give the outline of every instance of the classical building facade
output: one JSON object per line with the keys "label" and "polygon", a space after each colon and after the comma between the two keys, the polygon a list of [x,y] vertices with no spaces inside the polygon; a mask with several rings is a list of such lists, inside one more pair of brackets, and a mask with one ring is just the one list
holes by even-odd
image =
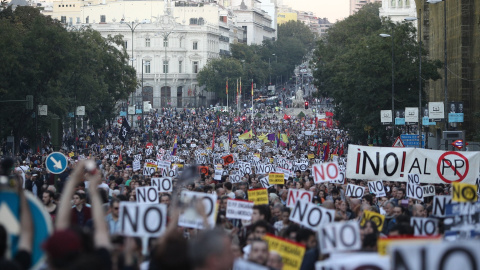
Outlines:
{"label": "classical building facade", "polygon": [[382,5],[380,9],[380,17],[386,17],[390,18],[394,22],[401,22],[407,17],[417,17],[416,6],[414,0],[382,0]]}

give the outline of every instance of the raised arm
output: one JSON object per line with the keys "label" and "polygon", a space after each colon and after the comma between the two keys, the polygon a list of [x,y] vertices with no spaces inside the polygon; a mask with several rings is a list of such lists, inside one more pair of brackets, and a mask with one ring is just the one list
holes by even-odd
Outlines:
{"label": "raised arm", "polygon": [[103,210],[102,203],[98,189],[98,186],[101,182],[101,176],[99,170],[96,170],[96,173],[92,175],[90,172],[87,176],[87,180],[90,182],[89,187],[90,198],[91,198],[92,215],[94,227],[94,243],[96,248],[105,248],[110,250],[111,246],[107,224],[104,217],[105,214]]}
{"label": "raised arm", "polygon": [[64,230],[70,227],[71,204],[70,201],[75,191],[75,187],[84,179],[84,173],[85,165],[83,161],[80,161],[75,168],[71,174],[70,178],[67,182],[62,194],[61,199],[59,204],[58,213],[56,217],[56,230]]}

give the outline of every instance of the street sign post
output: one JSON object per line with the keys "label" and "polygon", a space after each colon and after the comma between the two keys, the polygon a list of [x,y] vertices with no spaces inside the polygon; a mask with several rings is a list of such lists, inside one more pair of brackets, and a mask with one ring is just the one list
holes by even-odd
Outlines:
{"label": "street sign post", "polygon": [[46,163],[46,167],[49,172],[55,174],[59,174],[63,172],[67,168],[68,162],[66,156],[59,152],[53,152],[47,156]]}
{"label": "street sign post", "polygon": [[[400,137],[405,147],[410,147],[414,148],[418,147],[418,134],[401,134]],[[425,135],[422,134],[422,148],[425,148]]]}

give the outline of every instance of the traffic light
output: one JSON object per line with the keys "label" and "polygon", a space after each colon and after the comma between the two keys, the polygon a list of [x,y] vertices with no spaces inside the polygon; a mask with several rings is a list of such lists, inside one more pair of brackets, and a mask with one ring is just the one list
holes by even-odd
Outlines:
{"label": "traffic light", "polygon": [[308,109],[309,103],[307,100],[304,104],[305,104],[305,109]]}

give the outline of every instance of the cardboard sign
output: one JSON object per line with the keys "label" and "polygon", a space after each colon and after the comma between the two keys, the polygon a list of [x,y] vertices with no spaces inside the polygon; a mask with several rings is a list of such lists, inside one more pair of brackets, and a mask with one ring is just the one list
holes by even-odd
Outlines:
{"label": "cardboard sign", "polygon": [[411,217],[410,221],[410,225],[414,228],[414,236],[433,236],[438,235],[438,221],[437,219],[429,218]]}
{"label": "cardboard sign", "polygon": [[145,166],[143,170],[143,175],[148,176],[149,176],[153,175],[156,171],[156,167],[149,167]]}
{"label": "cardboard sign", "polygon": [[453,183],[452,188],[452,201],[457,202],[476,202],[478,199],[477,192],[477,188],[474,184],[458,183]]}
{"label": "cardboard sign", "polygon": [[232,199],[228,199],[227,204],[226,213],[226,217],[230,219],[232,219],[251,220],[253,212],[253,209],[254,203],[249,201],[245,201]]}
{"label": "cardboard sign", "polygon": [[337,181],[340,177],[340,170],[338,166],[338,163],[334,162],[325,162],[327,163],[322,163],[313,165],[312,167],[313,171],[314,181],[316,184],[333,181]]}
{"label": "cardboard sign", "polygon": [[423,197],[426,197],[435,196],[436,191],[434,186],[432,185],[428,185],[426,186],[422,186],[423,192]]}
{"label": "cardboard sign", "polygon": [[241,181],[241,175],[237,173],[233,173],[229,175],[229,179],[231,183],[240,183]]}
{"label": "cardboard sign", "polygon": [[275,172],[276,168],[273,164],[265,164],[259,163],[255,166],[256,170],[256,173],[259,174],[268,174],[272,172]]}
{"label": "cardboard sign", "polygon": [[141,162],[139,160],[135,160],[134,162],[133,160],[132,166],[133,164],[133,168],[132,168],[134,172],[137,171],[139,171],[141,168]]}
{"label": "cardboard sign", "polygon": [[198,213],[197,213],[195,205],[199,199],[203,204],[205,208],[205,212],[207,219],[208,226],[212,229],[215,225],[216,204],[217,198],[216,193],[212,194],[203,193],[199,192],[187,191],[183,191],[180,195],[182,203],[188,206],[187,208],[179,217],[178,225],[182,227],[194,228],[199,229],[204,229],[204,222],[202,216]]}
{"label": "cardboard sign", "polygon": [[426,149],[414,148],[374,147],[355,145],[350,144],[348,149],[347,178],[370,180],[401,181],[407,181],[408,173],[414,173],[419,174],[423,183],[447,183],[458,182],[474,184],[480,170],[480,152],[467,152],[431,150]]}
{"label": "cardboard sign", "polygon": [[351,184],[348,184],[345,192],[345,196],[348,196],[354,198],[362,198],[364,194],[365,190],[365,187],[355,185]]}
{"label": "cardboard sign", "polygon": [[370,220],[374,222],[377,226],[379,232],[380,231],[381,232],[383,228],[385,219],[385,216],[372,211],[365,210],[360,223],[360,226],[364,226],[366,222],[366,221]]}
{"label": "cardboard sign", "polygon": [[333,222],[335,215],[335,210],[332,210],[321,207],[314,204],[300,199],[301,200],[297,200],[295,205],[291,212],[289,219],[292,221],[304,226],[312,230],[317,230],[321,226],[327,223]]}
{"label": "cardboard sign", "polygon": [[269,182],[269,184],[281,184],[281,185],[285,184],[284,174],[278,173],[270,173],[268,178]]}
{"label": "cardboard sign", "polygon": [[441,236],[394,236],[386,237],[380,236],[377,241],[377,249],[379,254],[383,256],[387,255],[389,250],[392,245],[397,244],[412,244],[423,243],[439,243],[443,240]]}
{"label": "cardboard sign", "polygon": [[123,235],[135,237],[157,237],[163,234],[166,227],[167,215],[167,207],[163,204],[138,204],[135,202],[120,202],[119,209],[119,214],[120,230]]}
{"label": "cardboard sign", "polygon": [[376,197],[385,197],[386,195],[385,189],[382,181],[378,180],[380,181],[368,181],[368,185],[370,193],[372,193],[376,195]]}
{"label": "cardboard sign", "polygon": [[159,197],[157,188],[153,187],[137,187],[136,190],[136,202],[140,204],[158,204],[159,202]]}
{"label": "cardboard sign", "polygon": [[223,169],[221,170],[215,170],[214,177],[213,179],[217,181],[220,181],[222,177],[224,169],[223,171]]}
{"label": "cardboard sign", "polygon": [[391,270],[410,269],[435,270],[442,269],[479,269],[480,250],[478,247],[478,241],[470,241],[467,240],[463,241],[423,244],[411,244],[407,245],[395,244],[392,245],[389,253],[392,259]]}
{"label": "cardboard sign", "polygon": [[158,192],[171,192],[173,191],[173,187],[172,180],[171,178],[166,177],[164,178],[152,178],[151,181],[152,186],[157,188]]}
{"label": "cardboard sign", "polygon": [[318,240],[322,254],[327,254],[335,252],[353,251],[361,249],[362,245],[362,241],[360,235],[360,227],[357,221],[350,221],[346,222],[336,222],[324,225],[319,231],[318,236]]}
{"label": "cardboard sign", "polygon": [[248,190],[248,200],[254,202],[254,205],[259,205],[268,204],[268,198],[269,200],[267,189],[263,188],[261,189],[254,189]]}
{"label": "cardboard sign", "polygon": [[315,269],[318,270],[357,270],[361,269],[376,270],[390,270],[390,258],[385,256],[370,252],[357,252],[353,253],[348,253],[348,259],[345,259],[345,253],[331,254],[329,259],[324,260],[315,262]]}
{"label": "cardboard sign", "polygon": [[446,205],[451,203],[452,201],[452,197],[449,195],[435,195],[433,199],[433,206],[432,215],[436,217],[445,217],[446,215]]}
{"label": "cardboard sign", "polygon": [[269,251],[275,251],[279,253],[282,258],[283,262],[283,270],[299,270],[302,264],[303,258],[306,250],[305,246],[295,242],[291,241],[269,234],[267,234],[262,238],[268,243]]}
{"label": "cardboard sign", "polygon": [[293,189],[289,189],[288,192],[287,201],[286,206],[292,208],[295,206],[297,200],[301,199],[306,201],[308,202],[312,202],[313,197],[313,193],[312,191],[302,190]]}
{"label": "cardboard sign", "polygon": [[420,185],[420,178],[418,174],[409,174],[408,177],[407,187],[406,194],[407,197],[423,201],[423,189]]}
{"label": "cardboard sign", "polygon": [[274,185],[271,185],[269,181],[269,177],[267,174],[267,176],[260,178],[259,179],[260,184],[261,182],[262,187],[267,189],[273,186]]}

